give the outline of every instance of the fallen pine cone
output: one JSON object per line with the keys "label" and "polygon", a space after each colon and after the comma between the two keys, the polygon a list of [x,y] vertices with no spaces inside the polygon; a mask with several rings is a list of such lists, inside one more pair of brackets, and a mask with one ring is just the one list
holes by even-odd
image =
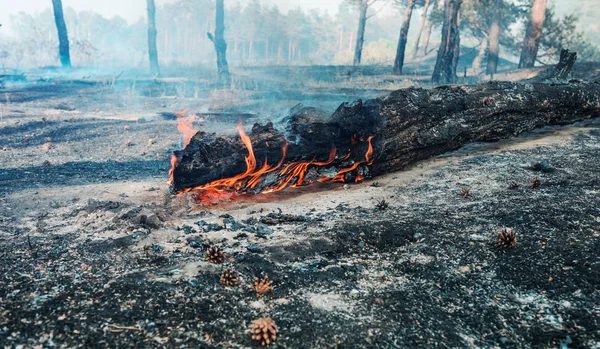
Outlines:
{"label": "fallen pine cone", "polygon": [[236,271],[232,269],[227,269],[225,270],[224,270],[220,277],[220,283],[225,286],[228,287],[235,287],[238,285],[239,279]]}
{"label": "fallen pine cone", "polygon": [[253,289],[257,292],[258,295],[263,295],[273,290],[273,281],[268,279],[268,276],[265,276],[261,279],[257,278],[259,277],[254,277]]}
{"label": "fallen pine cone", "polygon": [[504,228],[500,233],[497,238],[496,245],[503,248],[515,248],[517,243],[517,238],[513,228]]}
{"label": "fallen pine cone", "polygon": [[51,166],[51,165],[50,161],[46,160],[42,163],[42,166],[47,167]]}
{"label": "fallen pine cone", "polygon": [[210,246],[206,251],[206,257],[209,262],[215,264],[220,264],[224,263],[225,259],[225,256],[223,250],[217,246]]}
{"label": "fallen pine cone", "polygon": [[537,178],[530,180],[532,189],[535,189],[540,187],[541,185],[541,180],[540,180]]}
{"label": "fallen pine cone", "polygon": [[471,197],[470,190],[465,188],[462,188],[459,193],[459,197],[460,196],[466,199]]}
{"label": "fallen pine cone", "polygon": [[267,345],[271,344],[271,342],[276,340],[277,326],[273,320],[269,318],[262,318],[253,321],[251,325],[250,332],[252,336],[252,339],[258,341],[262,345]]}
{"label": "fallen pine cone", "polygon": [[389,204],[385,199],[381,199],[383,200],[378,201],[375,206],[376,209],[382,211],[386,210],[389,208]]}

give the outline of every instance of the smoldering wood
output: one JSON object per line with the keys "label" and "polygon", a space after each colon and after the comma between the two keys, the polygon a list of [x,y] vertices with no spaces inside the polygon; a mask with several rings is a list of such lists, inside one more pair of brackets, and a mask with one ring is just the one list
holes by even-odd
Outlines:
{"label": "smoldering wood", "polygon": [[[290,144],[283,165],[296,161],[326,161],[333,146],[337,148],[337,157],[327,166],[310,168],[306,181],[334,175],[342,168],[364,160],[367,143],[352,144],[352,139],[364,139],[374,135],[373,143],[375,160],[371,166],[361,165],[357,170],[347,174],[345,180],[352,183],[358,174],[368,178],[400,170],[416,162],[456,149],[470,142],[491,141],[514,137],[524,132],[549,125],[562,125],[600,116],[600,81],[590,82],[573,82],[560,84],[495,82],[470,86],[447,85],[431,89],[411,88],[396,91],[384,98],[342,104],[331,117],[314,108],[305,108],[287,117],[283,124],[276,128],[270,123],[265,125],[255,124],[250,134],[259,168],[267,158],[269,164],[277,164],[281,159],[286,137]],[[174,172],[173,190],[178,191],[206,184],[215,180],[235,176],[245,171],[245,157],[249,154],[237,135],[225,136],[198,132],[184,150],[175,152],[180,162]],[[259,185],[248,192],[258,192],[276,184],[280,179],[275,171],[264,176]],[[343,158],[350,153],[350,158]]]}

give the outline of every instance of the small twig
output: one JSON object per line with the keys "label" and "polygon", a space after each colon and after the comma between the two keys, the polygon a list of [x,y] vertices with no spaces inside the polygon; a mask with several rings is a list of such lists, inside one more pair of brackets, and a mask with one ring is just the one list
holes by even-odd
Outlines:
{"label": "small twig", "polygon": [[123,326],[113,325],[109,325],[108,327],[107,325],[106,331],[114,333],[120,333],[127,330],[134,331],[143,331],[143,329],[138,327]]}
{"label": "small twig", "polygon": [[37,259],[37,251],[34,251],[33,246],[31,242],[30,236],[27,236],[27,240],[29,249],[32,256],[32,258]]}

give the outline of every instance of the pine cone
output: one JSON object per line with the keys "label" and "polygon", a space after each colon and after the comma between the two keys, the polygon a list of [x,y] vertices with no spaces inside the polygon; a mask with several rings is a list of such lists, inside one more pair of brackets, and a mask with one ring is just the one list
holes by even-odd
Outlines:
{"label": "pine cone", "polygon": [[498,236],[496,243],[497,246],[504,248],[515,248],[517,243],[517,238],[513,228],[504,228]]}
{"label": "pine cone", "polygon": [[268,318],[263,318],[252,321],[250,332],[253,339],[257,341],[262,345],[267,345],[271,344],[271,342],[276,340],[277,328],[276,324],[272,319]]}
{"label": "pine cone", "polygon": [[385,199],[381,199],[383,200],[378,201],[375,206],[376,209],[382,211],[386,210],[389,208],[389,204]]}
{"label": "pine cone", "polygon": [[470,190],[465,188],[462,188],[459,193],[459,197],[460,196],[466,199],[469,198],[470,198],[471,194],[470,195]]}
{"label": "pine cone", "polygon": [[540,180],[537,178],[530,180],[532,189],[535,189],[540,187],[541,185],[541,180]]}
{"label": "pine cone", "polygon": [[236,271],[232,269],[225,269],[221,275],[220,279],[220,283],[225,286],[230,287],[236,287],[238,284],[239,280],[238,275]]}
{"label": "pine cone", "polygon": [[273,290],[273,285],[272,287],[273,282],[272,280],[268,280],[268,276],[265,276],[261,279],[256,278],[258,277],[254,277],[253,289],[257,292],[258,295],[263,295]]}
{"label": "pine cone", "polygon": [[217,246],[210,246],[206,251],[206,257],[209,262],[215,264],[220,264],[224,263],[225,259],[225,256],[222,249]]}

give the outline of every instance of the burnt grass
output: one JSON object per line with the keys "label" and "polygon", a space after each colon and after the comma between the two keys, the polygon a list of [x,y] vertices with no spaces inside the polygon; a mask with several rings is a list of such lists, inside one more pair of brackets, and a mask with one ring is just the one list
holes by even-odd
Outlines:
{"label": "burnt grass", "polygon": [[[333,221],[333,227],[307,231],[308,240],[291,247],[265,246],[259,253],[235,252],[228,263],[247,278],[267,273],[275,283],[275,291],[262,297],[280,330],[274,347],[316,348],[321,347],[500,347],[504,348],[547,347],[591,348],[600,341],[600,254],[600,167],[599,156],[600,133],[597,129],[579,134],[567,145],[476,155],[426,176],[412,185],[390,189],[391,205],[386,211],[345,204],[300,224],[318,227],[325,221]],[[157,281],[149,275],[167,275],[185,262],[203,260],[203,249],[192,252],[135,251],[136,236],[93,243],[73,234],[31,238],[29,232],[10,224],[11,217],[2,217],[5,227],[0,255],[0,342],[5,348],[20,345],[52,347],[229,347],[254,345],[245,332],[249,323],[265,312],[250,305],[259,298],[247,285],[232,290],[218,285],[218,272],[210,268],[190,280]],[[340,295],[350,308],[329,310],[317,308],[303,295],[309,292]],[[494,245],[498,227],[514,227],[519,240],[516,249],[502,249]],[[485,180],[471,184],[471,198],[461,198],[447,180],[474,177]],[[552,168],[547,172],[521,166],[534,158]],[[402,193],[415,201],[395,207],[393,197]],[[88,206],[90,210],[119,210],[118,203]],[[531,189],[530,178],[539,178],[542,186]],[[521,188],[508,189],[511,181],[521,182]]]}
{"label": "burnt grass", "polygon": [[[257,221],[278,213],[247,210],[254,221],[227,228],[235,238],[223,237],[218,243],[229,257],[224,266],[205,263],[204,249],[212,244],[202,224],[180,223],[164,187],[166,201],[136,204],[123,200],[77,200],[51,205],[35,218],[36,225],[26,224],[27,213],[6,208],[15,205],[12,195],[21,191],[51,186],[77,192],[77,185],[153,179],[165,182],[171,139],[161,140],[162,154],[123,145],[131,136],[121,129],[127,123],[133,132],[145,128],[167,133],[175,124],[152,120],[149,124],[120,121],[113,124],[94,119],[77,121],[74,126],[66,121],[22,123],[0,137],[11,148],[13,165],[20,149],[30,147],[12,134],[46,127],[50,133],[32,140],[38,148],[46,135],[57,144],[97,138],[89,152],[117,137],[124,161],[90,158],[45,166],[31,154],[25,164],[0,170],[0,348],[42,347],[47,348],[188,347],[209,348],[256,347],[247,331],[252,320],[268,315],[278,324],[278,337],[272,348],[450,348],[471,347],[494,348],[600,348],[600,129],[597,123],[565,140],[551,144],[497,151],[459,151],[447,156],[453,160],[398,186],[388,179],[379,190],[380,197],[341,202],[331,209],[316,209],[304,218],[274,223],[266,228]],[[253,277],[264,275],[274,281],[274,291],[260,297],[249,287]],[[496,247],[496,237],[502,228],[514,228],[517,236],[516,249]],[[236,268],[243,282],[235,289],[219,285],[219,274],[226,268]],[[106,238],[88,237],[93,225],[81,225],[81,221],[99,223],[101,232],[127,232]],[[192,262],[198,265],[192,276],[183,276],[181,270]],[[139,215],[143,208],[157,214],[158,221]],[[293,243],[277,244],[280,236],[290,236]],[[377,209],[377,199],[385,199],[389,207]],[[469,189],[470,197],[459,196],[461,188]],[[530,180],[538,178],[541,185],[533,189]],[[146,241],[162,233],[161,237],[152,245]],[[281,203],[283,213],[297,215]],[[268,232],[259,239],[255,227]],[[83,136],[72,132],[86,125]],[[195,214],[194,222],[211,213]],[[138,143],[146,142],[147,136],[139,137]],[[510,189],[512,181],[520,186]],[[402,177],[403,171],[390,176]]]}

